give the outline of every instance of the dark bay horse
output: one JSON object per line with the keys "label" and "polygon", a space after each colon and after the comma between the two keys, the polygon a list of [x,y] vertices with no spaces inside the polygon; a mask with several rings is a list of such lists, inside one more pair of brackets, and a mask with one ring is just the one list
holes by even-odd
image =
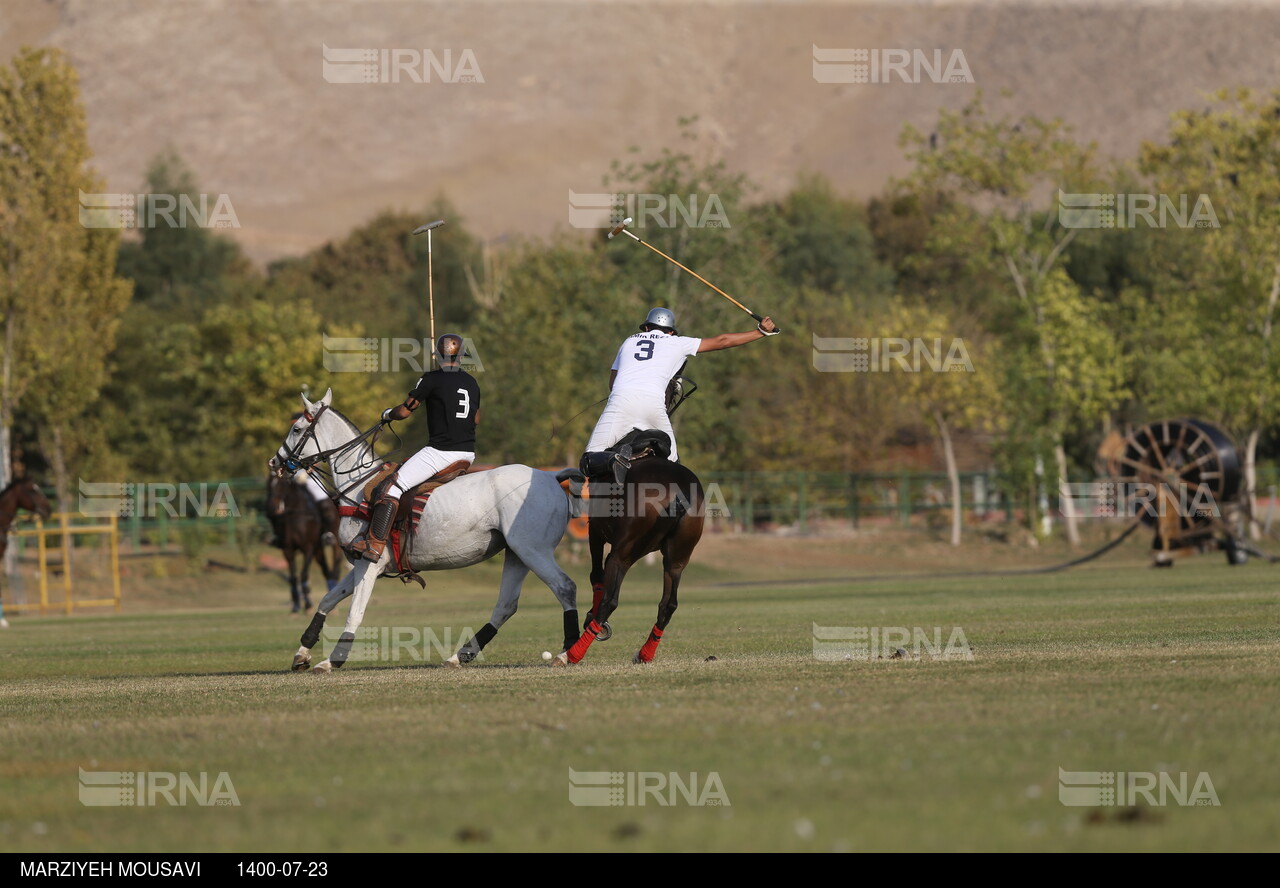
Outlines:
{"label": "dark bay horse", "polygon": [[[632,659],[636,664],[651,662],[665,630],[678,605],[677,593],[680,579],[703,532],[705,520],[704,491],[697,476],[685,466],[653,455],[634,460],[621,485],[596,480],[588,502],[590,509],[589,542],[592,564],[593,605],[583,632],[576,643],[554,660],[553,666],[579,662],[597,636],[610,637],[603,627],[618,605],[621,585],[630,567],[647,553],[660,551],[663,557],[664,582],[655,625],[646,641]],[[610,548],[607,558],[603,555],[606,543]]]}
{"label": "dark bay horse", "polygon": [[[18,510],[23,509],[35,513],[44,521],[48,520],[52,511],[50,503],[36,483],[31,478],[20,478],[12,481],[0,494],[0,559],[4,556],[7,549],[8,533]],[[0,603],[0,628],[8,628],[8,623],[3,616],[3,607]]]}
{"label": "dark bay horse", "polygon": [[309,585],[309,569],[313,559],[318,562],[330,589],[337,583],[339,570],[339,556],[334,544],[333,527],[326,526],[318,505],[305,487],[291,480],[273,475],[268,478],[267,495],[267,514],[279,533],[280,546],[288,565],[292,612],[309,611],[312,607]]}

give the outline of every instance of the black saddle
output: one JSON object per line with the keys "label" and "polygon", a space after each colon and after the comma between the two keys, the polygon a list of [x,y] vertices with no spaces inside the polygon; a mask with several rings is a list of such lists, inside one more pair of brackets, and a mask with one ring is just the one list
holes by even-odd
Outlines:
{"label": "black saddle", "polygon": [[584,453],[580,463],[580,470],[590,480],[601,481],[611,474],[616,484],[622,484],[634,460],[652,457],[668,459],[671,453],[671,438],[663,430],[634,428],[614,445],[602,451]]}

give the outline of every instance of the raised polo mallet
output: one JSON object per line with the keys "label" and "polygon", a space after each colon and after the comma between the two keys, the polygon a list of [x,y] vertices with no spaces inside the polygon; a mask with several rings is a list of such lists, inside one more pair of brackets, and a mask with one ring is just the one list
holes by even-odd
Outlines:
{"label": "raised polo mallet", "polygon": [[[637,236],[626,228],[634,219],[628,217],[609,231],[608,236],[610,240],[620,233],[623,233],[688,273],[747,313],[759,323],[765,319],[761,316],[753,312],[740,302],[699,275],[679,262]],[[780,328],[775,328],[775,332],[781,332]]]}
{"label": "raised polo mallet", "polygon": [[431,361],[435,361],[435,345],[436,341],[434,319],[433,284],[432,254],[431,231],[445,224],[444,218],[420,226],[413,231],[411,235],[417,235],[426,232],[428,239],[428,281],[431,342],[432,340]]}

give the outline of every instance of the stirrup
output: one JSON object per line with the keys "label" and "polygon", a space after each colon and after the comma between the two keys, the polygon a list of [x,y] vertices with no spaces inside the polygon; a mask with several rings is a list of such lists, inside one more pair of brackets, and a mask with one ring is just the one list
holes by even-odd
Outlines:
{"label": "stirrup", "polygon": [[615,461],[624,469],[630,469],[633,452],[632,448],[630,444],[623,444],[616,450]]}
{"label": "stirrup", "polygon": [[622,485],[625,480],[626,474],[632,466],[632,449],[630,444],[624,444],[617,448],[614,458],[613,473],[615,481],[618,485]]}

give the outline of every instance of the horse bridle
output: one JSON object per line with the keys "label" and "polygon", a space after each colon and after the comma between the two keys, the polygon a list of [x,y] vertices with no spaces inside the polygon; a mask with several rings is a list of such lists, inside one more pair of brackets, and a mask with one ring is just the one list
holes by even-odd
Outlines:
{"label": "horse bridle", "polygon": [[[282,473],[296,474],[301,471],[309,474],[316,465],[336,455],[341,455],[367,442],[371,454],[380,460],[373,447],[386,423],[380,422],[345,443],[326,450],[320,450],[318,443],[316,454],[304,455],[300,453],[308,441],[314,439],[319,418],[330,406],[323,403],[314,413],[304,412],[302,417],[307,423],[305,431],[295,444],[290,446],[287,438],[278,451],[277,457],[284,456],[277,469]],[[342,499],[349,491],[362,485],[376,470],[359,478],[338,490],[335,483],[331,498]]]}

